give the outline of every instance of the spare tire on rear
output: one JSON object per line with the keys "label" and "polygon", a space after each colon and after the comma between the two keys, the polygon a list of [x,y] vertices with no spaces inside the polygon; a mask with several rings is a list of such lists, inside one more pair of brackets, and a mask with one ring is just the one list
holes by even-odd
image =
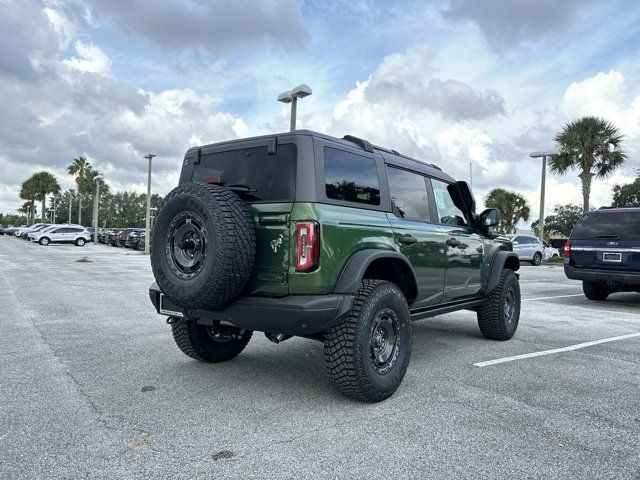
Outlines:
{"label": "spare tire on rear", "polygon": [[252,217],[247,207],[236,193],[221,186],[196,183],[188,183],[179,186],[169,193],[157,215],[151,237],[151,264],[156,281],[162,291],[177,305],[189,308],[216,308],[236,298],[247,284],[253,268],[255,253],[255,232]]}

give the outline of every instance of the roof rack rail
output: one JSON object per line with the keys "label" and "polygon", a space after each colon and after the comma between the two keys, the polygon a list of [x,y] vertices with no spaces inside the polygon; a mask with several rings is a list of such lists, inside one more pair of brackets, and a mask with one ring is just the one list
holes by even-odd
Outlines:
{"label": "roof rack rail", "polygon": [[349,141],[358,145],[366,151],[370,153],[374,153],[374,149],[371,143],[366,140],[350,135],[345,135],[342,139]]}

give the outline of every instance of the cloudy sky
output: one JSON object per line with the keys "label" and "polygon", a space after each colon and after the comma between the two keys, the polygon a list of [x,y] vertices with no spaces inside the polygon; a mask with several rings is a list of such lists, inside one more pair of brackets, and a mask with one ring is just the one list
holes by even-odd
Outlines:
{"label": "cloudy sky", "polygon": [[[278,93],[300,83],[308,83],[315,93],[300,104],[298,126],[341,136],[349,133],[438,165],[458,178],[468,179],[471,161],[475,194],[482,199],[490,188],[498,186],[520,191],[530,200],[534,220],[538,215],[540,163],[527,157],[531,151],[551,148],[554,134],[566,122],[586,113],[610,118],[625,133],[630,162],[611,178],[593,185],[594,205],[608,204],[611,184],[629,181],[640,162],[640,2],[580,0],[444,0],[440,1],[280,0],[87,0],[0,0],[0,211],[10,213],[19,207],[18,186],[35,169],[54,171],[64,188],[73,186],[65,168],[75,156],[84,155],[105,174],[113,189],[146,189],[146,151],[155,152],[153,189],[164,194],[176,185],[181,156],[189,146],[288,129],[288,108],[274,100]],[[575,172],[563,177],[548,176],[548,213],[555,203],[580,202],[580,191]]]}

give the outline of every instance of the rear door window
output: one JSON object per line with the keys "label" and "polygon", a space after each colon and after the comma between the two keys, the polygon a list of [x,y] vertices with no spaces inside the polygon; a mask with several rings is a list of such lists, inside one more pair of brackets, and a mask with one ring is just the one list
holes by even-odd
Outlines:
{"label": "rear door window", "polygon": [[380,186],[376,163],[374,159],[329,147],[324,147],[325,190],[327,198],[337,200],[380,206]]}
{"label": "rear door window", "polygon": [[194,167],[192,181],[199,182],[214,178],[218,179],[227,186],[248,187],[249,192],[242,193],[243,199],[250,202],[289,202],[294,200],[295,190],[297,160],[297,149],[295,144],[278,144],[275,154],[269,156],[267,146],[247,148],[214,153],[206,153],[201,156],[201,162]]}
{"label": "rear door window", "polygon": [[428,195],[426,187],[425,176],[414,173],[389,166],[387,168],[392,205],[396,214],[402,218],[413,220],[430,221]]}
{"label": "rear door window", "polygon": [[617,213],[608,212],[606,213],[600,212],[584,215],[574,228],[570,239],[579,240],[588,240],[592,239],[630,241],[640,241],[640,212],[623,212]]}

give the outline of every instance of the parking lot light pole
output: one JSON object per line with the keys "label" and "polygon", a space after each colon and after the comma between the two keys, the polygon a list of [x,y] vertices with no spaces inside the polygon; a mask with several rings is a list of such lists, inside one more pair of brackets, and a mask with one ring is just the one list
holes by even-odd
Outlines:
{"label": "parking lot light pole", "polygon": [[157,155],[150,153],[143,158],[148,159],[148,179],[147,192],[146,215],[145,242],[145,254],[148,255],[149,254],[150,234],[150,213],[151,183],[151,175],[152,159]]}
{"label": "parking lot light pole", "polygon": [[98,221],[99,209],[100,187],[100,183],[104,178],[104,176],[100,174],[101,175],[96,175],[93,179],[93,181],[96,185],[96,192],[94,200],[93,211],[93,217],[94,239],[94,245],[98,245]]}
{"label": "parking lot light pole", "polygon": [[68,220],[68,224],[71,224],[71,220],[72,204],[73,193],[73,189],[70,189],[69,192],[69,209]]}
{"label": "parking lot light pole", "polygon": [[290,131],[294,131],[296,128],[297,104],[298,98],[303,98],[312,94],[312,90],[307,84],[302,84],[290,90],[286,91],[277,96],[277,101],[284,103],[291,103]]}
{"label": "parking lot light pole", "polygon": [[531,158],[542,158],[541,188],[540,201],[540,206],[539,223],[538,227],[539,231],[538,233],[538,237],[541,243],[544,241],[544,212],[545,204],[546,170],[547,157],[552,158],[558,154],[552,151],[550,152],[532,152],[530,155]]}

